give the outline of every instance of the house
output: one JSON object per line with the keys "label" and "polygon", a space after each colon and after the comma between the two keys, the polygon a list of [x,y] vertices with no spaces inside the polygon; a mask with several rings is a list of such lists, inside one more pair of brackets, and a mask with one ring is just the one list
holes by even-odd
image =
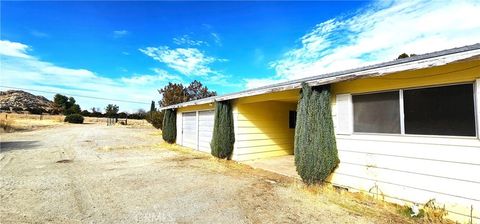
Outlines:
{"label": "house", "polygon": [[296,111],[300,87],[303,82],[313,86],[331,84],[331,104],[340,163],[330,180],[334,185],[341,186],[353,191],[378,192],[385,200],[397,203],[415,203],[424,204],[432,199],[445,206],[451,219],[480,223],[480,44],[475,44],[349,70],[320,75],[276,84],[225,95],[207,98],[161,108],[166,109],[176,108],[177,144],[209,153],[214,121],[214,103],[218,101],[231,100],[233,107],[235,141],[232,159],[241,161],[289,155],[293,155]]}

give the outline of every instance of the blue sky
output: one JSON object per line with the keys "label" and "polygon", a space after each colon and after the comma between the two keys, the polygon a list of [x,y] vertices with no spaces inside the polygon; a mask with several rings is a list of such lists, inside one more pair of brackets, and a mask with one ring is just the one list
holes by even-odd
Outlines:
{"label": "blue sky", "polygon": [[[123,110],[132,112],[139,108],[148,109],[150,100],[158,101],[160,97],[156,90],[171,82],[188,83],[196,79],[221,94],[238,91],[267,84],[331,72],[394,59],[399,54],[405,52],[418,54],[476,43],[480,40],[480,6],[478,1],[396,1],[366,2],[359,1],[341,2],[103,2],[9,2],[1,1],[1,12],[0,56],[1,60],[0,76],[1,85],[83,96],[88,96],[146,103],[141,104],[99,99],[76,97],[82,108],[103,107],[109,103],[116,103]],[[53,94],[42,92],[32,92],[51,98]]]}

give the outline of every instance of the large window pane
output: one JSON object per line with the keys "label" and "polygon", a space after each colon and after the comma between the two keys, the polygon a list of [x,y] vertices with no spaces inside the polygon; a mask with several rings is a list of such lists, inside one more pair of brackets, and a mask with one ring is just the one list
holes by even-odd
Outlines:
{"label": "large window pane", "polygon": [[357,132],[380,133],[400,133],[399,97],[399,91],[395,91],[393,92],[389,92],[360,95],[356,95],[352,96],[354,113],[354,131]]}
{"label": "large window pane", "polygon": [[412,134],[441,135],[464,136],[475,136],[475,124],[473,86],[472,84],[459,85],[408,90],[404,90],[405,134]]}

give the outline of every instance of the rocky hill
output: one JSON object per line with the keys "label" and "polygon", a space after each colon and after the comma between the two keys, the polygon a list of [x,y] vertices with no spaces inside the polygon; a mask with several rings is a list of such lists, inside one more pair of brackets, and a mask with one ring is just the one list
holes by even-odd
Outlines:
{"label": "rocky hill", "polygon": [[32,113],[40,113],[45,112],[49,113],[53,110],[54,106],[53,102],[42,96],[37,96],[27,92],[18,90],[10,90],[6,91],[0,91],[0,110],[7,111],[28,111]]}

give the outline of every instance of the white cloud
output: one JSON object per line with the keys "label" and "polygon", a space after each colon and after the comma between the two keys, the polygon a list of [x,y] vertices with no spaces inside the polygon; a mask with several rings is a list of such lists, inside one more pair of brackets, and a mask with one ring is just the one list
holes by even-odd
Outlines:
{"label": "white cloud", "polygon": [[17,57],[22,58],[30,58],[32,57],[27,54],[27,52],[30,48],[26,45],[21,43],[13,42],[11,42],[7,40],[0,40],[0,55],[5,56]]}
{"label": "white cloud", "polygon": [[191,76],[205,76],[209,74],[215,74],[216,72],[210,68],[210,64],[217,61],[225,61],[223,60],[208,56],[203,53],[203,52],[196,48],[181,48],[171,49],[165,45],[161,47],[148,47],[144,49],[138,49],[142,52],[148,56],[152,57],[155,60],[165,64],[169,67],[179,72],[184,75]]}
{"label": "white cloud", "polygon": [[[118,78],[110,78],[98,75],[91,71],[86,69],[69,68],[56,65],[42,60],[30,55],[27,51],[30,47],[22,43],[8,41],[3,39],[0,43],[0,52],[1,56],[0,65],[0,83],[4,86],[55,92],[68,95],[70,94],[75,95],[88,96],[139,102],[146,104],[139,104],[123,102],[93,99],[74,96],[84,110],[93,107],[98,107],[103,108],[109,103],[113,103],[119,105],[121,111],[133,112],[139,108],[148,109],[151,100],[157,101],[161,98],[156,90],[169,82],[168,81],[177,81],[178,77],[171,75],[164,71],[157,69],[153,70],[154,75],[148,75]],[[31,92],[35,94],[45,95],[49,99],[53,99],[53,94]]]}
{"label": "white cloud", "polygon": [[[217,58],[208,56],[203,52],[196,48],[181,48],[171,49],[165,45],[160,47],[148,47],[144,49],[138,49],[143,53],[157,61],[161,62],[183,75],[187,76],[187,79],[199,79],[207,85],[215,85],[241,87],[241,84],[229,82],[230,76],[223,73],[212,68],[211,64],[215,62],[224,62],[228,61],[227,59]],[[148,77],[139,76],[139,81],[149,80],[151,78],[157,78],[166,77],[172,80],[182,81],[181,77],[177,76],[161,74],[157,73],[154,77],[146,76]]]}
{"label": "white cloud", "polygon": [[125,36],[129,34],[130,33],[126,30],[115,30],[117,31],[113,31],[113,34],[114,38],[120,38]]}
{"label": "white cloud", "polygon": [[126,83],[138,85],[144,85],[156,83],[161,82],[178,82],[182,83],[184,82],[182,78],[178,76],[170,74],[166,71],[158,68],[156,68],[152,70],[154,71],[155,75],[135,75],[131,77],[125,77],[121,78],[122,81]]}
{"label": "white cloud", "polygon": [[194,40],[188,35],[184,35],[180,37],[173,38],[173,43],[177,44],[178,45],[195,46],[199,46],[204,45],[208,46],[208,43],[200,40]]}
{"label": "white cloud", "polygon": [[220,35],[216,32],[215,31],[214,27],[210,24],[202,24],[203,29],[208,32],[216,45],[221,46],[222,46],[222,41]]}
{"label": "white cloud", "polygon": [[218,46],[222,46],[222,42],[220,37],[218,33],[212,32],[210,33],[214,41]]}
{"label": "white cloud", "polygon": [[402,52],[419,54],[477,43],[480,39],[480,1],[396,1],[394,2],[377,2],[359,11],[354,15],[348,18],[338,17],[319,24],[308,33],[300,38],[300,46],[285,53],[280,59],[269,64],[276,71],[276,75],[270,79],[279,80],[283,79],[289,80],[332,72],[395,59]]}

